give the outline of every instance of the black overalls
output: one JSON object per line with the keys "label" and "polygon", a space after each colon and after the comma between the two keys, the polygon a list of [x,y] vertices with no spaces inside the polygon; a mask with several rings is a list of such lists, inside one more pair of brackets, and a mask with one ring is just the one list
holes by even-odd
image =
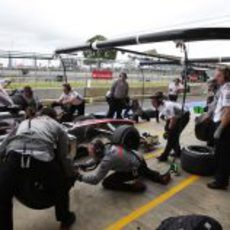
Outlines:
{"label": "black overalls", "polygon": [[[23,155],[22,153],[18,153],[16,149],[15,151],[9,151],[0,164],[0,230],[13,230],[13,217],[12,213],[13,207],[12,200],[15,195],[17,196],[18,191],[21,189],[21,185],[24,184],[23,182],[28,180],[28,176],[33,178],[33,175],[37,179],[41,180],[42,184],[50,194],[53,200],[53,205],[55,206],[56,218],[59,221],[64,222],[68,219],[69,215],[69,190],[71,186],[68,180],[65,176],[62,169],[58,163],[55,159],[49,162],[40,161],[28,155]],[[24,197],[31,196],[30,191],[21,191],[21,195]]]}
{"label": "black overalls", "polygon": [[167,143],[164,151],[162,155],[160,156],[163,158],[167,158],[173,149],[175,153],[178,157],[179,157],[181,153],[181,149],[179,139],[180,141],[180,136],[182,132],[187,125],[190,119],[190,113],[189,111],[185,111],[183,115],[178,119],[177,119],[176,123],[173,128],[174,129],[169,129],[169,121],[166,122],[165,131],[168,132]]}

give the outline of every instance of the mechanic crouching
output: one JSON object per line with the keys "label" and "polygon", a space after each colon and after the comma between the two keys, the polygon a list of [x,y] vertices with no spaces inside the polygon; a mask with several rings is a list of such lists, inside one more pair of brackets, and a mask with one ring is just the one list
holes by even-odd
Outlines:
{"label": "mechanic crouching", "polygon": [[[95,174],[78,174],[78,180],[86,183],[95,185],[103,180],[102,184],[105,189],[113,190],[117,191],[138,192],[144,192],[146,188],[145,184],[139,180],[140,176],[145,177],[153,181],[164,185],[168,184],[171,178],[169,171],[163,175],[160,175],[159,173],[148,168],[146,163],[143,157],[136,152],[124,149],[123,147],[115,145],[104,145],[101,140],[94,140],[88,147],[89,154],[92,158],[88,163],[79,165],[80,169],[84,171],[94,166],[98,168]],[[107,174],[111,171],[114,171],[108,177]]]}
{"label": "mechanic crouching", "polygon": [[224,69],[217,69],[215,75],[215,79],[219,87],[218,97],[217,100],[212,118],[213,123],[215,152],[217,167],[214,181],[208,184],[208,187],[212,189],[226,189],[229,184],[230,166],[229,168],[230,162],[230,69],[226,68]]}
{"label": "mechanic crouching", "polygon": [[180,136],[182,132],[187,125],[190,119],[190,114],[189,110],[185,107],[183,112],[182,110],[182,106],[176,102],[170,101],[165,100],[165,97],[162,92],[159,92],[152,96],[152,104],[155,108],[157,110],[160,112],[159,116],[164,119],[166,120],[165,131],[164,138],[167,139],[167,143],[163,153],[161,155],[158,159],[159,161],[164,162],[168,160],[168,156],[169,156],[172,150],[174,150],[174,156],[176,157],[180,157],[181,153],[180,140]]}
{"label": "mechanic crouching", "polygon": [[[40,116],[36,116],[34,109],[27,109],[29,119],[24,120],[15,131],[15,134],[11,134],[4,142],[1,146],[0,183],[0,229],[5,230],[13,230],[12,199],[15,196],[16,184],[20,183],[18,175],[23,174],[24,170],[31,169],[31,172],[35,172],[43,175],[45,184],[49,186],[49,190],[53,192],[52,194],[58,198],[55,201],[56,220],[61,222],[60,229],[67,230],[75,221],[75,214],[69,211],[69,190],[74,182],[74,171],[71,162],[67,157],[68,151],[68,138],[66,133],[58,122],[55,121],[56,115],[55,111],[51,109],[45,108],[42,111]],[[23,193],[26,197],[26,191]]]}
{"label": "mechanic crouching", "polygon": [[25,111],[27,108],[32,107],[36,109],[38,112],[42,107],[42,105],[38,98],[34,95],[34,92],[30,86],[28,85],[29,86],[25,86],[21,92],[16,92],[13,96],[12,98],[14,103],[19,106],[20,109]]}
{"label": "mechanic crouching", "polygon": [[69,83],[65,83],[64,85],[63,83],[63,92],[58,100],[52,103],[52,107],[58,106],[62,106],[61,107],[64,113],[63,114],[60,120],[60,122],[70,122],[72,121],[74,117],[74,113],[77,111],[78,112],[77,115],[79,116],[83,116],[85,112],[85,102],[84,98],[81,94],[76,91],[74,91]]}

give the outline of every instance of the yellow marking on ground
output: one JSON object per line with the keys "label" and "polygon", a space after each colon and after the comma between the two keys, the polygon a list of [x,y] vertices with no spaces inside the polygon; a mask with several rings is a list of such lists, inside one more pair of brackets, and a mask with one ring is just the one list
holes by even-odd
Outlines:
{"label": "yellow marking on ground", "polygon": [[194,176],[189,176],[189,177],[185,179],[181,182],[164,193],[160,195],[146,204],[138,208],[126,216],[117,221],[106,228],[106,230],[120,230],[122,229],[133,221],[139,218],[150,211],[166,201],[175,195],[183,190],[187,187],[195,182],[199,179],[199,178],[200,177],[192,175]]}
{"label": "yellow marking on ground", "polygon": [[[162,147],[158,148],[151,152],[144,154],[144,159],[147,160],[158,157],[163,151],[164,149],[165,148]],[[154,134],[158,136],[158,137],[162,136],[164,132],[161,132]]]}
{"label": "yellow marking on ground", "polygon": [[165,149],[161,147],[162,148],[159,148],[152,152],[144,154],[144,158],[145,160],[149,160],[149,159],[158,157],[160,154],[161,153],[163,153],[161,152]]}

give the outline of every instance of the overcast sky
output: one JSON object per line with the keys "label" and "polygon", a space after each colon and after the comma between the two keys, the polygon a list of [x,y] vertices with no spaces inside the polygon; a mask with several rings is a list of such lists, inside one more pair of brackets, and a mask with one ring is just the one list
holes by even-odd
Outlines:
{"label": "overcast sky", "polygon": [[[84,42],[89,38],[97,34],[102,34],[108,38],[112,38],[136,34],[165,30],[173,28],[178,28],[202,26],[210,27],[213,26],[219,26],[230,27],[230,0],[19,0],[0,0],[0,49],[5,50],[35,51],[42,52],[51,53],[57,48],[74,45]],[[200,42],[189,45],[189,55],[193,57],[230,55],[230,42]],[[136,49],[143,50],[151,48],[156,48],[159,53],[179,54],[171,42],[166,44],[154,44],[146,46],[141,46]]]}

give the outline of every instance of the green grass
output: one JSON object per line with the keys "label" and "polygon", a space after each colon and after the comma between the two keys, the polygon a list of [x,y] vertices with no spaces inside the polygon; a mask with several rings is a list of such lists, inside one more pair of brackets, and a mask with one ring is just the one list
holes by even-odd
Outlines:
{"label": "green grass", "polygon": [[[30,81],[26,82],[12,82],[11,85],[12,88],[15,89],[23,88],[24,86],[29,85],[34,89],[44,89],[61,88],[62,86],[62,82],[48,81]],[[107,88],[111,87],[112,81],[106,80],[92,80],[91,83],[91,87],[106,88]],[[164,86],[168,85],[168,82],[166,81],[162,81],[160,82],[146,82],[144,83],[145,87],[149,87]],[[69,83],[75,88],[81,88],[86,87],[86,82],[84,81],[70,81]],[[143,86],[142,82],[138,81],[130,81],[129,83],[130,87],[134,88],[138,88]]]}

